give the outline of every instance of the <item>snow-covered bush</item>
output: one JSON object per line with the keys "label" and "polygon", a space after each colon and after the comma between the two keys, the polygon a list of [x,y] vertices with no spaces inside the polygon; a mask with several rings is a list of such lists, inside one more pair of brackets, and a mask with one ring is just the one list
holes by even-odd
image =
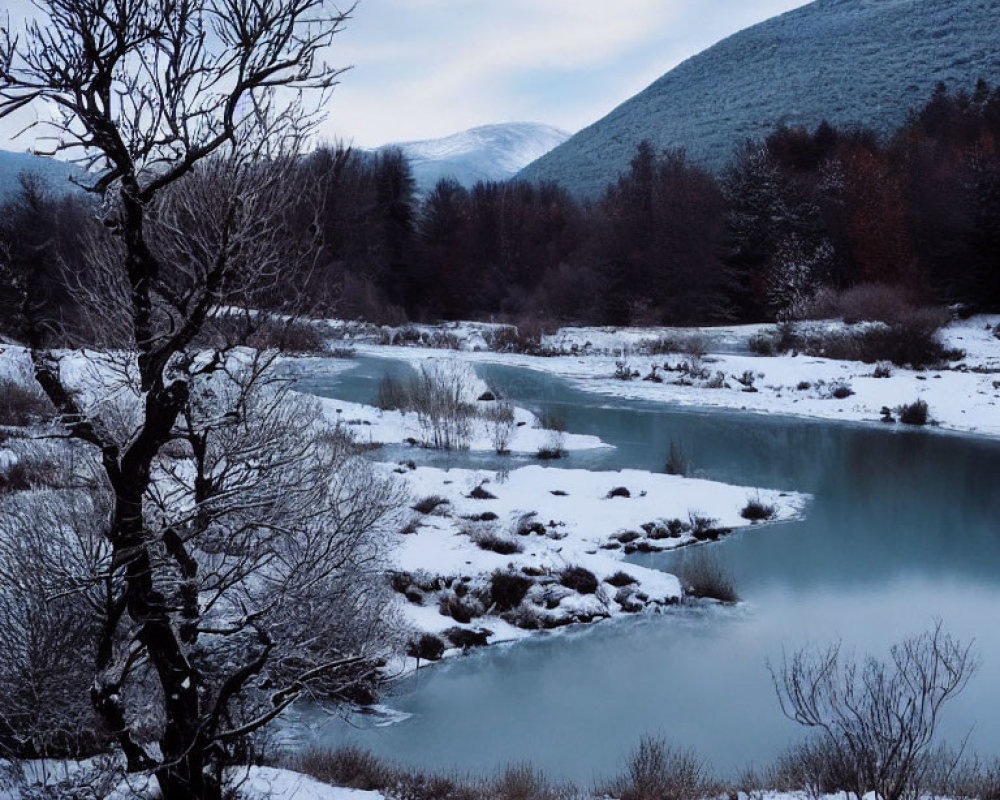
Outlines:
{"label": "snow-covered bush", "polygon": [[[397,527],[402,498],[399,488],[358,457],[344,431],[326,428],[319,405],[296,393],[269,371],[267,358],[227,363],[226,370],[199,375],[171,435],[190,447],[153,458],[143,509],[143,526],[161,543],[154,552],[160,579],[152,590],[168,610],[169,618],[207,702],[205,723],[220,735],[265,721],[303,689],[327,698],[370,697],[379,661],[396,649],[388,583],[378,578],[388,534]],[[140,626],[119,627],[107,614],[122,615],[124,578],[105,536],[115,500],[94,451],[79,444],[71,487],[0,494],[0,716],[5,720],[0,745],[13,754],[75,754],[101,745],[93,710],[105,707],[146,742],[159,736],[166,722],[145,653]],[[135,397],[121,392],[116,401],[128,405]],[[105,418],[127,419],[125,412]]]}

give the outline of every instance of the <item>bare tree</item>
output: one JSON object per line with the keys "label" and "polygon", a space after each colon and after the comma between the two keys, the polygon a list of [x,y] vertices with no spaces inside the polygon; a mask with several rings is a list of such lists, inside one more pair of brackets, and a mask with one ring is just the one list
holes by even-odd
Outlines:
{"label": "bare tree", "polygon": [[780,670],[771,670],[782,711],[793,721],[817,731],[820,737],[817,747],[827,765],[827,775],[844,784],[838,787],[860,798],[872,790],[884,800],[919,797],[923,782],[932,763],[930,753],[943,705],[965,688],[976,666],[970,646],[962,644],[943,631],[939,622],[932,630],[893,645],[885,662],[869,655],[862,661],[843,657],[839,642],[822,652],[804,649],[783,660]]}
{"label": "bare tree", "polygon": [[[143,509],[149,567],[157,600],[169,620],[186,663],[197,704],[194,737],[185,743],[188,762],[198,755],[205,792],[216,791],[229,754],[243,752],[245,739],[306,693],[323,698],[368,699],[376,686],[379,666],[396,644],[382,557],[403,503],[398,487],[358,455],[348,434],[327,424],[317,403],[293,392],[288,381],[274,375],[274,352],[232,355],[214,372],[196,377],[170,441],[152,461]],[[136,768],[155,769],[159,778],[176,764],[160,759],[142,742],[156,737],[165,751],[180,734],[165,693],[172,686],[162,675],[140,624],[128,610],[128,575],[107,536],[117,502],[99,459],[83,450],[74,488],[20,492],[0,498],[0,622],[6,631],[0,649],[0,746],[21,756],[94,749],[112,713],[119,725],[111,730]],[[93,395],[108,437],[127,438],[137,416],[137,397],[120,389],[113,398]],[[85,705],[88,691],[101,719],[96,728]],[[108,366],[101,382],[114,387],[114,369]]]}
{"label": "bare tree", "polygon": [[[371,635],[381,630],[377,584],[367,579],[377,562],[377,537],[395,505],[394,489],[350,462],[344,442],[323,434],[314,410],[291,409],[288,390],[272,382],[267,359],[243,359],[231,337],[207,350],[198,341],[209,322],[236,310],[249,321],[260,293],[285,281],[289,264],[307,269],[315,238],[299,238],[283,211],[289,194],[288,173],[340,72],[323,61],[324,52],[351,13],[325,0],[42,0],[19,34],[7,22],[0,25],[0,118],[32,105],[47,105],[57,116],[43,122],[53,152],[73,154],[89,169],[86,188],[102,200],[103,232],[90,235],[83,255],[88,268],[74,289],[85,310],[88,341],[103,342],[104,351],[89,354],[91,370],[71,369],[43,345],[43,331],[29,327],[35,377],[60,414],[66,436],[92,446],[98,473],[91,512],[51,526],[33,510],[21,524],[47,537],[30,556],[46,601],[73,596],[88,609],[95,628],[91,701],[103,728],[117,740],[131,770],[152,770],[166,799],[220,796],[220,769],[232,746],[310,689],[340,695],[369,680],[377,662]],[[155,730],[159,749],[146,746],[148,730]],[[5,537],[16,533],[3,514]],[[135,709],[156,709],[150,720]]]}

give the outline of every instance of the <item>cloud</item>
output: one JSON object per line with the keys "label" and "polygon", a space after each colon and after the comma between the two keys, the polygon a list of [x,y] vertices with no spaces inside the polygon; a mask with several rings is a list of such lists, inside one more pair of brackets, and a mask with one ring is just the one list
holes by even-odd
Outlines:
{"label": "cloud", "polygon": [[747,25],[802,4],[805,0],[714,0],[710,12],[702,0],[620,0],[615,4],[590,0],[511,0],[500,2],[466,0],[364,0],[332,53],[356,66],[346,74],[330,108],[331,118],[324,130],[330,136],[339,135],[363,145],[444,135],[478,124],[507,120],[532,119],[575,130],[599,118],[683,59]]}
{"label": "cloud", "polygon": [[[324,139],[342,138],[364,146],[445,135],[480,124],[520,120],[546,122],[574,131],[596,120],[687,57],[745,26],[803,4],[805,0],[619,0],[613,4],[603,0],[362,0],[345,30],[336,37],[327,58],[334,64],[354,67],[344,74],[329,107],[330,117],[321,131]],[[0,148],[22,149],[31,142],[8,140],[15,126],[0,122]]]}

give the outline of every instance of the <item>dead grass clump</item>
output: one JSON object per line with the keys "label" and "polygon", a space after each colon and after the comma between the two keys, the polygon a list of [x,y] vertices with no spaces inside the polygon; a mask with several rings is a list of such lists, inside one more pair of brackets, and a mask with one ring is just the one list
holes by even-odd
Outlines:
{"label": "dead grass clump", "polygon": [[451,502],[444,497],[437,495],[432,495],[423,498],[413,505],[412,509],[422,514],[431,514],[438,508],[443,505],[447,505]]}
{"label": "dead grass clump", "polygon": [[772,519],[776,513],[776,507],[772,504],[765,504],[758,498],[751,498],[740,512],[742,518],[752,521],[762,521]]}
{"label": "dead grass clump", "polygon": [[511,555],[523,552],[523,548],[521,544],[514,540],[498,534],[494,531],[490,530],[472,531],[469,533],[470,537],[479,548],[488,551],[496,553],[500,555]]}
{"label": "dead grass clump", "polygon": [[708,554],[699,548],[697,552],[685,554],[678,566],[678,575],[686,596],[701,599],[713,599],[727,603],[736,603],[739,599],[732,574],[720,564],[717,558]]}
{"label": "dead grass clump", "polygon": [[39,387],[30,382],[21,382],[6,378],[0,378],[0,425],[11,426],[25,426],[55,417],[55,409]]}
{"label": "dead grass clump", "polygon": [[919,399],[913,403],[903,405],[898,409],[899,419],[903,424],[915,426],[923,426],[928,423],[929,415],[929,411],[927,403]]}
{"label": "dead grass clump", "polygon": [[621,588],[635,584],[638,582],[634,577],[623,571],[619,571],[604,580],[605,582],[617,588]]}

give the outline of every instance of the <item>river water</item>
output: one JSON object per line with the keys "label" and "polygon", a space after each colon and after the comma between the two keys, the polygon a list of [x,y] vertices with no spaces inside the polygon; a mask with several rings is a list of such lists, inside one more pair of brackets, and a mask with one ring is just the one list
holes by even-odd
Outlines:
{"label": "river water", "polygon": [[[616,449],[572,456],[559,466],[598,469],[634,468],[661,471],[672,440],[689,453],[694,475],[727,482],[812,493],[804,521],[756,528],[711,546],[733,573],[744,603],[734,608],[690,608],[559,632],[516,645],[495,647],[436,666],[398,683],[385,703],[408,717],[394,725],[378,726],[357,716],[349,723],[307,715],[311,737],[323,743],[355,743],[396,760],[426,767],[489,771],[506,763],[529,760],[553,775],[584,782],[614,773],[643,733],[660,733],[704,757],[719,775],[734,774],[749,763],[769,764],[801,731],[780,714],[767,664],[804,645],[822,646],[839,637],[848,648],[883,653],[890,643],[930,628],[938,618],[952,635],[974,644],[981,665],[964,693],[945,712],[942,737],[956,743],[968,734],[969,747],[989,756],[1000,754],[1000,554],[1000,442],[936,433],[718,411],[700,412],[603,397],[577,389],[543,372],[480,364],[477,372],[504,395],[531,409],[558,413],[572,432],[597,434]],[[377,359],[360,359],[351,371],[325,377],[320,369],[302,384],[310,392],[371,403],[382,372],[406,366]],[[443,465],[496,467],[495,456],[421,454],[422,459]],[[637,556],[639,562],[669,571],[674,555]],[[385,458],[403,457],[402,449],[388,448]]]}

